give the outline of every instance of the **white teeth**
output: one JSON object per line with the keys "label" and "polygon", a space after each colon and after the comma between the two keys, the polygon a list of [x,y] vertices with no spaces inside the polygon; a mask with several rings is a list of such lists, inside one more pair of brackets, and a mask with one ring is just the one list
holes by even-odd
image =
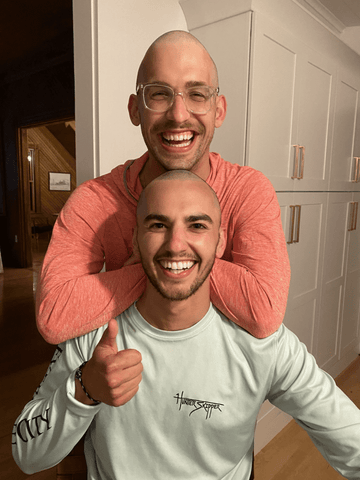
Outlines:
{"label": "white teeth", "polygon": [[174,273],[179,273],[184,270],[190,269],[194,264],[196,262],[192,261],[188,261],[172,262],[164,260],[163,260],[159,262],[163,267],[170,270]]}
{"label": "white teeth", "polygon": [[190,145],[191,143],[191,141],[187,141],[189,142],[185,142],[180,144],[174,144],[171,146],[176,147],[185,147]]}
{"label": "white teeth", "polygon": [[163,135],[166,140],[171,141],[181,141],[185,140],[187,141],[192,139],[193,137],[193,133],[189,132],[188,133],[174,134],[170,134],[164,133]]}

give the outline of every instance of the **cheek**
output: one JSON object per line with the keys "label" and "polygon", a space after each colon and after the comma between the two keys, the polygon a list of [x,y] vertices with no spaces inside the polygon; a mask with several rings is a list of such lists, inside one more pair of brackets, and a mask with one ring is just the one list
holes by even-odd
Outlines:
{"label": "cheek", "polygon": [[209,258],[215,256],[218,241],[218,237],[214,235],[207,235],[199,239],[194,239],[189,243],[192,247],[197,252],[199,256],[205,258]]}
{"label": "cheek", "polygon": [[138,244],[141,255],[144,260],[152,260],[161,247],[163,243],[162,236],[158,234],[159,235],[143,235],[139,243]]}

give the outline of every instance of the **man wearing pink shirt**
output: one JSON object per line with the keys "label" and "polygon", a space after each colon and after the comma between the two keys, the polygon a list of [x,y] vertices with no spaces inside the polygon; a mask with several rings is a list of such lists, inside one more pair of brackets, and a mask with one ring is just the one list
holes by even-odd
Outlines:
{"label": "man wearing pink shirt", "polygon": [[[139,68],[136,93],[129,97],[129,117],[134,125],[140,126],[148,151],[138,159],[120,165],[107,174],[84,183],[76,189],[60,214],[42,268],[37,297],[37,321],[40,332],[49,343],[57,343],[82,335],[102,326],[128,308],[145,290],[145,274],[139,259],[133,254],[132,239],[136,221],[136,207],[140,193],[152,180],[168,170],[183,169],[192,171],[207,182],[218,195],[222,212],[222,224],[226,237],[226,245],[222,257],[216,259],[210,277],[212,303],[227,317],[258,338],[263,338],[278,330],[284,316],[290,277],[289,263],[276,195],[269,181],[259,171],[226,162],[218,154],[209,152],[214,129],[220,127],[226,116],[226,99],[220,95],[216,68],[206,49],[189,33],[176,31],[165,34],[151,45]],[[188,266],[176,264],[173,269],[185,270]]]}

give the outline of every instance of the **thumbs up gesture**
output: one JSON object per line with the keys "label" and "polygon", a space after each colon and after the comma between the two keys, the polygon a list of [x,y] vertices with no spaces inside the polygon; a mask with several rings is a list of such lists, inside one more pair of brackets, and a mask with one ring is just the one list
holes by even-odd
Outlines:
{"label": "thumbs up gesture", "polygon": [[[95,349],[92,357],[82,369],[82,381],[87,391],[92,398],[115,407],[123,405],[129,401],[137,392],[142,378],[141,374],[143,367],[141,362],[142,358],[140,352],[134,349],[129,349],[118,351],[116,342],[116,338],[118,331],[118,325],[116,320],[112,319]],[[91,404],[92,402],[86,397],[77,379],[75,398],[84,403]]]}

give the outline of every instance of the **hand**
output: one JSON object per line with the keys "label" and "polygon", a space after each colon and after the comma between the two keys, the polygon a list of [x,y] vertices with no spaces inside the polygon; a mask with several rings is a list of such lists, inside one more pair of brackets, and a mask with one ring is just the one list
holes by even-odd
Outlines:
{"label": "hand", "polygon": [[[118,325],[116,320],[112,319],[95,349],[92,357],[89,361],[83,368],[82,378],[84,386],[91,397],[108,405],[117,407],[125,404],[136,394],[139,388],[139,384],[142,378],[141,374],[143,367],[141,362],[142,358],[139,351],[132,349],[127,349],[119,352],[116,343],[116,338],[118,331]],[[75,395],[78,400],[83,401],[79,398]],[[87,401],[83,403],[92,403]]]}

